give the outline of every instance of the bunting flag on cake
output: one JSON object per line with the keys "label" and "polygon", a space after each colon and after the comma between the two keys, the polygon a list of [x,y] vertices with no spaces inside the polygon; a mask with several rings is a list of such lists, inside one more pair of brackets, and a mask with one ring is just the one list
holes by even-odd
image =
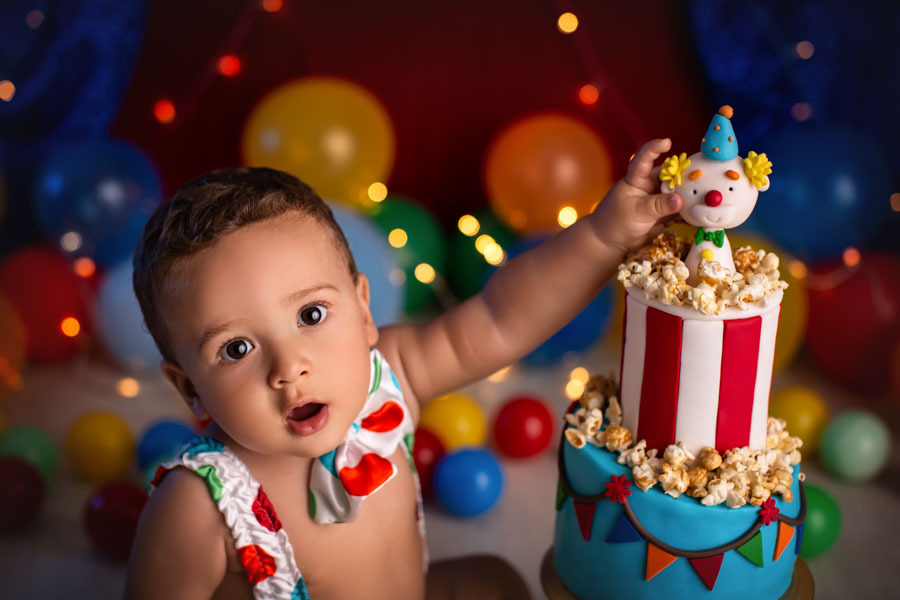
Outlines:
{"label": "bunting flag on cake", "polygon": [[558,480],[557,486],[556,503],[556,510],[558,511],[562,506],[567,496],[564,490],[560,481]]}
{"label": "bunting flag on cake", "polygon": [[775,550],[773,560],[777,561],[790,542],[794,535],[794,528],[786,523],[779,521],[778,524],[778,529]]}
{"label": "bunting flag on cake", "polygon": [[592,524],[596,504],[591,503],[587,503],[576,501],[572,501],[577,519],[583,538],[586,542],[590,541]]}
{"label": "bunting flag on cake", "polygon": [[713,590],[720,570],[724,555],[724,553],[704,558],[690,558],[689,562],[695,571],[709,590]]}
{"label": "bunting flag on cake", "polygon": [[632,524],[624,512],[620,516],[606,540],[607,543],[628,543],[642,541],[642,537]]}
{"label": "bunting flag on cake", "polygon": [[740,554],[759,567],[764,567],[764,563],[762,537],[762,531],[756,533],[750,540],[736,549]]}
{"label": "bunting flag on cake", "polygon": [[674,562],[678,557],[663,550],[648,542],[647,557],[645,575],[645,580],[650,580]]}
{"label": "bunting flag on cake", "polygon": [[805,526],[805,521],[798,526],[797,531],[797,537],[795,547],[795,555],[799,555],[801,551],[804,532]]}

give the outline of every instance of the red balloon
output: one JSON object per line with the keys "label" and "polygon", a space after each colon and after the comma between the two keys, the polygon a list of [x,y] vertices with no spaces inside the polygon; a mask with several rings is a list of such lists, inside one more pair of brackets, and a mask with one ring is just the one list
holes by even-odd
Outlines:
{"label": "red balloon", "polygon": [[[29,359],[40,361],[54,361],[69,358],[77,352],[90,329],[89,306],[90,286],[76,275],[70,263],[52,248],[40,245],[32,245],[13,253],[0,262],[0,294],[4,295],[16,309],[25,327],[27,334],[26,354]],[[69,317],[76,319],[81,329],[73,338],[65,335],[61,328],[62,322]]]}
{"label": "red balloon", "polygon": [[423,494],[428,495],[433,494],[433,469],[445,454],[445,447],[437,435],[427,429],[420,427],[415,432],[413,455],[415,466],[420,478]]}
{"label": "red balloon", "polygon": [[10,456],[2,456],[0,460],[0,531],[5,533],[22,531],[26,529],[35,521],[43,502],[45,487],[43,479],[36,469],[29,463],[21,459]]}
{"label": "red balloon", "polygon": [[100,552],[114,559],[124,560],[128,558],[137,528],[139,517],[148,498],[148,493],[138,485],[128,482],[113,482],[100,487],[89,499],[84,510],[84,521],[87,532],[93,544]]}
{"label": "red balloon", "polygon": [[891,391],[895,397],[900,398],[900,335],[898,335],[894,342],[893,349],[891,356],[890,370],[891,384]]}
{"label": "red balloon", "polygon": [[547,448],[553,436],[553,416],[542,401],[528,396],[511,398],[503,405],[494,422],[494,435],[498,449],[506,456],[517,458],[525,458],[535,456]]}
{"label": "red balloon", "polygon": [[890,363],[893,346],[900,333],[900,257],[883,253],[863,253],[857,267],[847,267],[839,262],[831,262],[812,269],[808,278],[809,313],[806,341],[809,353],[825,375],[856,393],[877,394],[888,390],[890,383]]}

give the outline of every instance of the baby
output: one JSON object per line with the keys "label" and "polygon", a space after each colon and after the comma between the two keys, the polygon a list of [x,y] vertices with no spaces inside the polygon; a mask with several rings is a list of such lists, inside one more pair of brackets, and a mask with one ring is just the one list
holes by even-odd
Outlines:
{"label": "baby", "polygon": [[591,214],[498,270],[479,294],[429,322],[376,327],[369,310],[369,280],[357,270],[346,241],[329,210],[311,189],[290,175],[262,167],[218,171],[186,184],[151,216],[135,254],[134,285],[146,323],[163,356],[162,370],[198,419],[212,418],[204,433],[158,472],[154,492],[142,515],[130,563],[126,595],[131,598],[321,598],[528,597],[520,578],[502,561],[427,563],[418,480],[411,462],[412,435],[423,402],[488,375],[528,353],[575,316],[601,290],[627,252],[648,242],[683,207],[679,195],[660,194],[651,172],[655,160],[671,146],[669,140],[653,140],[636,154],[623,181],[618,182]]}

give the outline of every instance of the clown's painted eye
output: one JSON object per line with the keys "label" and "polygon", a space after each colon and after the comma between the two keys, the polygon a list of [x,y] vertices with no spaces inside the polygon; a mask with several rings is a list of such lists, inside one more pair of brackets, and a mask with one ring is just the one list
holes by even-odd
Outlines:
{"label": "clown's painted eye", "polygon": [[298,323],[298,325],[305,326],[312,326],[321,323],[324,319],[327,313],[327,308],[320,304],[314,304],[303,308],[300,312]]}
{"label": "clown's painted eye", "polygon": [[698,193],[698,192],[695,188],[693,191],[694,196],[695,195],[699,194]]}
{"label": "clown's painted eye", "polygon": [[730,191],[734,191],[734,188],[733,187],[729,187],[728,190]]}
{"label": "clown's painted eye", "polygon": [[229,362],[235,362],[247,356],[252,351],[254,347],[252,343],[245,339],[239,338],[228,342],[221,348],[219,355],[222,360]]}

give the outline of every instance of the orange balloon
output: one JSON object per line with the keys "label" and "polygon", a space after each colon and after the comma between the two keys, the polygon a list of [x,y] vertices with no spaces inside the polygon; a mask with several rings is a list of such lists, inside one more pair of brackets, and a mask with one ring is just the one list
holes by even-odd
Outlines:
{"label": "orange balloon", "polygon": [[21,374],[25,363],[26,329],[15,308],[4,296],[0,295],[0,337],[0,395],[9,390],[16,390],[22,387],[22,379]]}
{"label": "orange balloon", "polygon": [[613,183],[611,162],[604,144],[588,126],[568,116],[556,114],[544,114],[523,119],[506,128],[493,142],[487,153],[485,168],[485,183],[490,204],[498,216],[520,234],[559,229],[560,210],[567,206],[573,208],[579,217],[589,213],[604,196]]}
{"label": "orange balloon", "polygon": [[325,199],[335,200],[356,206],[370,204],[367,193],[369,186],[375,182],[386,183],[393,166],[395,146],[393,125],[385,108],[373,94],[355,83],[341,79],[324,77],[308,77],[286,83],[266,95],[253,109],[243,130],[242,149],[245,164],[252,166],[267,166],[288,172],[300,178]]}

